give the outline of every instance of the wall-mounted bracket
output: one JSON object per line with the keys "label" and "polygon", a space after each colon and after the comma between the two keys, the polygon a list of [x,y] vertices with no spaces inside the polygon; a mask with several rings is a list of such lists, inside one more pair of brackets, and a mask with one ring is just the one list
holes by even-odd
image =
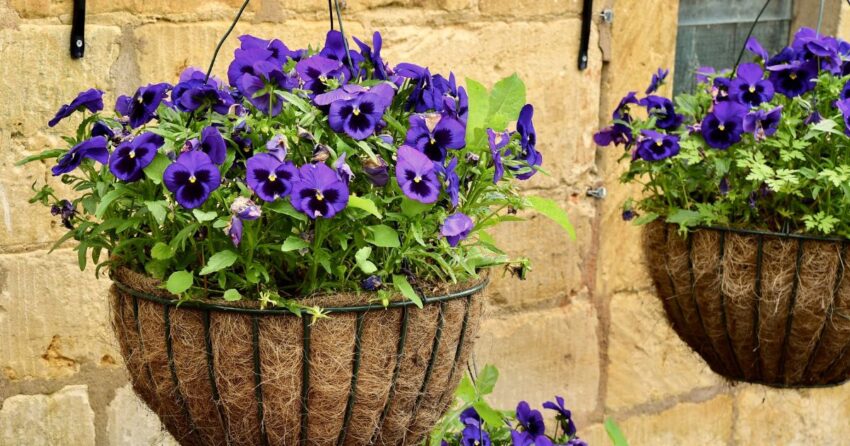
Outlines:
{"label": "wall-mounted bracket", "polygon": [[85,47],[85,0],[74,0],[72,24],[70,43],[70,52],[71,58],[76,59],[84,57]]}

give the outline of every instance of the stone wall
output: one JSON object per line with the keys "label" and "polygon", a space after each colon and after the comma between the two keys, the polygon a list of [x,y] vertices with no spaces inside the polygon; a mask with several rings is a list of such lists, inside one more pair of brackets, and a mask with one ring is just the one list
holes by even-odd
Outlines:
{"label": "stone wall", "polygon": [[[348,0],[344,12],[349,33],[361,36],[376,29],[384,33],[385,57],[391,61],[416,61],[443,73],[450,68],[462,79],[468,75],[489,84],[515,71],[527,82],[529,99],[537,109],[536,121],[549,175],[528,183],[532,191],[558,199],[568,208],[580,238],[570,243],[554,224],[539,218],[502,227],[498,235],[510,252],[529,256],[536,267],[525,283],[498,276],[489,293],[489,314],[477,351],[477,364],[494,363],[503,371],[496,400],[506,408],[525,398],[536,405],[555,394],[565,396],[591,444],[607,444],[601,422],[608,416],[616,419],[634,445],[723,444],[843,444],[850,435],[850,392],[847,387],[802,391],[778,391],[750,385],[732,385],[716,375],[678,339],[666,323],[642,265],[637,230],[621,222],[618,203],[630,192],[617,184],[617,151],[595,149],[591,136],[625,91],[642,90],[655,68],[673,66],[677,9],[675,0],[597,0],[596,13],[609,6],[616,10],[613,26],[594,19],[588,70],[577,71],[581,1],[573,0]],[[0,189],[0,445],[152,445],[175,444],[129,390],[107,317],[106,280],[94,281],[92,271],[78,272],[74,252],[65,246],[48,256],[48,249],[62,231],[43,209],[26,204],[32,182],[49,178],[48,165],[13,167],[15,160],[56,144],[69,123],[50,130],[45,125],[59,104],[92,85],[105,90],[110,101],[148,82],[173,81],[186,65],[205,66],[240,2],[236,0],[89,0],[86,58],[74,62],[67,57],[71,0],[0,0]],[[279,37],[292,46],[321,43],[327,26],[324,0],[254,0],[236,32]],[[225,44],[216,72],[223,75],[236,39]],[[586,189],[606,185],[610,194],[604,201],[588,198]],[[846,4],[836,27],[850,29]]]}

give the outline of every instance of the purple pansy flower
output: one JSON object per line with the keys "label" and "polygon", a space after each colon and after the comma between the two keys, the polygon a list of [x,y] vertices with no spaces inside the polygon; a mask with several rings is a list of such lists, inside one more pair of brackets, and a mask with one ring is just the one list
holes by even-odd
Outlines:
{"label": "purple pansy flower", "polygon": [[727,101],[716,104],[713,111],[704,118],[701,124],[701,132],[707,144],[712,148],[725,150],[732,145],[740,141],[743,130],[743,120],[744,116],[747,112],[747,108],[735,102]]}
{"label": "purple pansy flower", "polygon": [[382,187],[388,183],[389,179],[389,169],[385,160],[379,156],[375,158],[368,157],[362,164],[363,173],[371,184],[375,186]]}
{"label": "purple pansy flower", "polygon": [[461,433],[460,446],[491,446],[491,440],[489,434],[479,426],[466,426]]}
{"label": "purple pansy flower", "polygon": [[651,95],[639,101],[640,105],[646,107],[647,111],[651,116],[656,118],[656,127],[666,130],[674,130],[678,128],[683,121],[683,115],[676,114],[672,101],[661,96]]}
{"label": "purple pansy flower", "polygon": [[327,87],[326,82],[330,79],[337,79],[340,83],[344,83],[347,78],[347,71],[340,61],[327,58],[320,55],[316,55],[309,58],[299,61],[296,67],[296,71],[303,84],[303,89],[311,91],[311,97],[327,92]]}
{"label": "purple pansy flower", "polygon": [[84,141],[76,145],[57,160],[57,164],[52,169],[52,174],[56,176],[70,172],[77,168],[81,164],[84,159],[92,159],[102,164],[108,163],[109,153],[107,147],[107,139],[102,136],[97,136]]}
{"label": "purple pansy flower", "polygon": [[512,431],[512,438],[514,445],[525,446],[533,445],[538,446],[553,446],[552,442],[545,434],[545,426],[542,415],[539,411],[531,409],[527,402],[521,401],[518,405],[516,411],[516,417],[523,431],[516,430]]}
{"label": "purple pansy flower", "polygon": [[115,109],[122,116],[127,118],[131,128],[138,128],[155,118],[156,110],[165,98],[167,93],[171,86],[166,83],[160,83],[158,84],[150,84],[144,87],[140,87],[132,97],[125,96],[121,96],[117,99]]}
{"label": "purple pansy flower", "polygon": [[757,140],[761,140],[776,133],[781,119],[782,106],[779,106],[769,111],[759,110],[748,113],[744,118],[743,123],[743,127],[744,131],[752,133]]}
{"label": "purple pansy flower", "polygon": [[613,125],[600,131],[594,135],[594,142],[600,146],[609,146],[612,142],[616,146],[621,144],[630,145],[633,141],[633,136],[630,128],[627,124],[632,120],[630,114],[629,105],[634,104],[638,104],[638,100],[636,96],[636,92],[629,92],[626,96],[622,98],[619,104],[612,114],[612,119],[615,121]]}
{"label": "purple pansy flower", "polygon": [[383,284],[380,277],[376,275],[370,275],[370,276],[362,280],[360,284],[363,290],[372,292],[380,290],[382,288]]}
{"label": "purple pansy flower", "polygon": [[98,121],[92,125],[91,134],[93,137],[98,136],[104,136],[107,140],[111,140],[115,137],[115,133],[113,129],[103,121]]}
{"label": "purple pansy flower", "polygon": [[462,149],[465,145],[465,126],[455,118],[445,115],[430,114],[426,115],[411,115],[409,120],[410,126],[406,136],[405,144],[414,147],[433,161],[442,163],[446,157],[448,149]]}
{"label": "purple pansy flower", "polygon": [[285,135],[281,134],[276,134],[268,141],[265,146],[267,151],[278,159],[282,162],[285,158],[288,152],[287,140]]}
{"label": "purple pansy flower", "polygon": [[193,209],[199,207],[207,200],[211,193],[219,187],[221,180],[221,176],[219,170],[206,153],[199,151],[189,151],[181,154],[177,160],[165,169],[163,179],[167,189],[173,193],[177,202],[186,209]]}
{"label": "purple pansy flower", "polygon": [[463,213],[458,212],[447,217],[444,221],[439,232],[446,238],[450,246],[455,247],[457,246],[459,242],[467,238],[474,226],[472,219]]}
{"label": "purple pansy flower", "polygon": [[489,147],[495,168],[493,182],[498,183],[503,178],[504,172],[504,166],[501,158],[502,156],[502,149],[504,149],[510,141],[510,135],[507,131],[500,134],[497,134],[494,130],[488,128],[487,130]]}
{"label": "purple pansy flower", "polygon": [[276,65],[268,61],[261,61],[254,64],[253,73],[247,73],[241,76],[237,86],[240,92],[259,110],[271,116],[275,116],[280,113],[284,99],[277,91],[284,90],[290,90],[296,86],[295,79],[287,75]]}
{"label": "purple pansy flower", "polygon": [[290,162],[284,161],[271,154],[265,153],[260,153],[249,158],[246,163],[246,181],[251,189],[264,201],[271,202],[288,195],[292,192],[293,184],[297,179],[299,170]]}
{"label": "purple pansy flower", "polygon": [[78,110],[85,108],[93,113],[97,112],[103,109],[103,91],[96,89],[89,89],[78,94],[77,97],[68,104],[62,105],[53,118],[49,121],[48,126],[53,127],[61,121]]}
{"label": "purple pansy flower", "polygon": [[836,106],[842,114],[845,125],[845,129],[844,131],[846,135],[850,136],[850,99],[846,99],[844,100],[840,100],[835,103]]}
{"label": "purple pansy flower", "polygon": [[336,171],[339,176],[348,186],[354,177],[354,174],[350,166],[345,162],[347,154],[343,151],[337,159],[333,164],[333,167]]}
{"label": "purple pansy flower", "polygon": [[745,46],[746,50],[759,57],[762,61],[766,61],[769,57],[768,53],[755,37],[751,35],[746,42]]}
{"label": "purple pansy flower", "polygon": [[362,140],[373,134],[384,113],[386,106],[384,99],[373,93],[362,93],[349,100],[341,100],[331,103],[328,118],[330,126],[335,132],[344,133],[356,140]]}
{"label": "purple pansy flower", "polygon": [[515,177],[521,180],[526,180],[534,175],[537,171],[537,166],[542,165],[542,154],[536,150],[536,132],[533,125],[533,105],[527,104],[521,109],[516,126],[517,132],[520,136],[520,142],[521,152],[519,157],[523,159],[527,162],[530,171],[518,174]]}
{"label": "purple pansy flower", "polygon": [[226,227],[222,230],[229,236],[234,246],[238,247],[240,245],[242,238],[244,225],[242,220],[234,215]]}
{"label": "purple pansy flower", "polygon": [[444,175],[446,187],[446,190],[450,198],[450,201],[453,207],[457,207],[459,202],[459,196],[460,180],[456,170],[458,162],[457,158],[453,157],[448,163],[444,169]]}
{"label": "purple pansy flower", "polygon": [[51,215],[55,216],[60,215],[63,226],[68,229],[74,229],[72,222],[73,217],[77,214],[77,212],[74,204],[68,200],[63,199],[51,206]]}
{"label": "purple pansy flower", "polygon": [[[358,52],[350,49],[346,50],[346,46],[344,37],[341,32],[335,30],[331,30],[327,32],[325,45],[318,55],[329,59],[338,61],[347,67],[350,66],[357,70],[364,58]],[[359,73],[352,73],[353,77]]]}
{"label": "purple pansy flower", "polygon": [[588,444],[583,440],[579,438],[572,438],[564,445],[567,446],[588,446]]}
{"label": "purple pansy flower", "polygon": [[577,430],[571,416],[571,411],[565,408],[565,401],[563,397],[559,396],[555,396],[555,401],[548,401],[543,404],[543,408],[552,410],[557,413],[557,418],[561,425],[563,432],[567,435],[571,437],[576,434]]}
{"label": "purple pansy flower", "polygon": [[630,221],[634,219],[637,215],[637,214],[634,210],[630,209],[626,209],[622,211],[622,215],[621,216],[624,221]]}
{"label": "purple pansy flower", "polygon": [[238,87],[240,78],[246,74],[257,75],[254,71],[254,63],[261,61],[267,61],[275,63],[278,67],[286,64],[289,57],[294,59],[298,57],[298,52],[291,51],[278,39],[270,40],[261,39],[250,35],[244,35],[239,37],[241,44],[240,48],[235,50],[234,55],[234,59],[231,63],[228,69],[228,80],[231,86]]}
{"label": "purple pansy flower", "polygon": [[679,141],[679,137],[674,135],[667,135],[650,130],[641,131],[642,138],[636,149],[635,156],[647,161],[657,161],[669,158],[678,154],[680,150]]}
{"label": "purple pansy flower", "polygon": [[261,208],[249,198],[240,196],[235,199],[230,208],[233,215],[243,220],[257,220],[262,214]]}
{"label": "purple pansy flower", "polygon": [[459,419],[462,424],[466,426],[481,426],[481,420],[480,416],[477,411],[474,407],[470,407],[461,412]]}
{"label": "purple pansy flower", "polygon": [[301,167],[298,172],[298,178],[293,184],[292,192],[290,197],[293,207],[313,219],[321,217],[326,219],[331,218],[347,206],[349,198],[349,190],[346,184],[337,176],[336,172],[326,165],[322,163],[318,164],[308,164]]}
{"label": "purple pansy flower", "polygon": [[669,70],[664,70],[660,68],[654,75],[653,73],[651,81],[645,92],[645,94],[649,95],[655,93],[664,82],[669,74]]}
{"label": "purple pansy flower", "polygon": [[740,65],[737,70],[737,77],[731,82],[729,91],[731,98],[739,103],[752,107],[756,107],[762,103],[770,101],[774,95],[774,91],[773,84],[769,81],[763,79],[764,72],[758,64],[752,63],[746,63]]}
{"label": "purple pansy flower", "polygon": [[434,166],[434,162],[421,152],[410,146],[404,145],[398,149],[396,172],[396,176],[399,186],[407,197],[426,204],[434,203],[440,195],[440,183]]}
{"label": "purple pansy flower", "polygon": [[388,80],[391,73],[387,65],[383,60],[381,56],[382,42],[382,38],[380,33],[376,31],[373,35],[372,44],[371,48],[366,44],[355,37],[354,39],[360,49],[360,53],[365,59],[369,60],[373,67],[373,78],[381,80]]}
{"label": "purple pansy flower", "polygon": [[711,93],[716,103],[724,102],[730,99],[729,91],[730,91],[732,80],[726,77],[715,77],[712,83]]}
{"label": "purple pansy flower", "polygon": [[221,81],[212,76],[206,81],[206,73],[190,66],[181,74],[179,83],[175,85],[171,93],[171,100],[175,108],[183,112],[193,112],[199,109],[210,107],[218,114],[227,114],[231,106],[235,105],[235,101],[229,92],[222,89]]}
{"label": "purple pansy flower", "polygon": [[708,83],[710,76],[716,75],[716,68],[709,66],[704,66],[698,68],[695,72],[695,78],[698,83]]}
{"label": "purple pansy flower", "polygon": [[785,48],[782,52],[770,59],[766,64],[766,68],[770,72],[769,79],[776,91],[786,96],[791,98],[799,96],[813,89],[814,85],[813,79],[817,77],[817,73],[818,69],[815,61],[797,60],[795,51],[790,48]]}
{"label": "purple pansy flower", "polygon": [[117,178],[127,182],[133,182],[142,178],[143,174],[143,169],[151,163],[156,155],[158,150],[164,143],[164,137],[150,132],[146,132],[137,136],[133,139],[122,143],[114,150],[109,159],[109,165],[110,171]]}
{"label": "purple pansy flower", "polygon": [[218,129],[213,126],[208,126],[202,130],[200,139],[196,146],[196,150],[201,150],[209,156],[213,163],[219,165],[223,164],[226,158],[226,144],[224,139]]}

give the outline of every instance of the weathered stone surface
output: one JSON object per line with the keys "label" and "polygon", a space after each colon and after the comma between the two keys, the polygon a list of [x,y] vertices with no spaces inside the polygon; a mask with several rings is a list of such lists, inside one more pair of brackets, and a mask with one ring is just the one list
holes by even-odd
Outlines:
{"label": "weathered stone surface", "polygon": [[[194,1],[148,0],[118,0],[114,1],[101,0],[87,2],[87,14],[92,15],[116,12],[126,12],[156,16],[170,16],[176,14],[194,13],[202,16],[217,12],[236,12],[244,0],[216,0]],[[73,9],[73,0],[10,0],[10,5],[23,17],[29,18],[36,17],[57,17],[70,14]],[[252,2],[249,6],[249,11],[259,8],[259,2]]]}
{"label": "weathered stone surface", "polygon": [[73,445],[95,445],[94,413],[90,405],[86,385],[73,385],[65,387],[52,395],[15,395],[4,400],[0,409],[0,446],[29,445],[34,446]]}
{"label": "weathered stone surface", "polygon": [[520,17],[554,15],[560,17],[572,15],[581,13],[582,3],[580,0],[538,0],[531,2],[520,0],[479,0],[479,9],[483,14],[503,16]]}
{"label": "weathered stone surface", "polygon": [[157,416],[151,412],[149,408],[143,404],[133,392],[132,388],[128,385],[117,390],[114,398],[107,408],[108,422],[108,444],[112,446],[134,445],[143,446],[177,446],[178,444],[168,432],[164,430]]}
{"label": "weathered stone surface", "polygon": [[567,306],[547,310],[505,315],[501,317],[492,316],[482,324],[476,352],[476,363],[480,368],[487,364],[496,365],[500,371],[500,378],[492,402],[500,408],[513,409],[520,400],[525,400],[535,407],[557,395],[563,396],[578,415],[594,410],[600,374],[596,313],[586,296],[572,300]]}
{"label": "weathered stone surface", "polygon": [[606,404],[607,409],[619,410],[685,393],[693,389],[723,384],[722,378],[712,372],[702,359],[685,344],[674,332],[667,321],[660,303],[656,297],[645,293],[615,295],[611,300],[611,323],[608,352],[609,359]]}
{"label": "weathered stone surface", "polygon": [[738,417],[735,424],[735,440],[737,444],[780,444],[790,446],[816,445],[831,446],[845,445],[850,437],[850,423],[846,423],[850,416],[850,385],[821,389],[795,390],[777,390],[755,385],[742,385],[736,400]]}
{"label": "weathered stone surface", "polygon": [[107,293],[108,279],[95,280],[91,268],[81,273],[77,267],[76,253],[69,250],[60,250],[48,255],[46,250],[23,254],[0,255],[0,341],[0,368],[12,374],[18,379],[67,377],[76,373],[82,362],[89,361],[100,365],[104,355],[119,358],[109,323]]}

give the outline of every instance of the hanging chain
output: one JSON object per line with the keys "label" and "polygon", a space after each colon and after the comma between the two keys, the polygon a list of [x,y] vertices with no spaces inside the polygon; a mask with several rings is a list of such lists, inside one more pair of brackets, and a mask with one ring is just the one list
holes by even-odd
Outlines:
{"label": "hanging chain", "polygon": [[229,28],[219,42],[215,50],[214,54],[207,70],[205,79],[205,83],[208,81],[220,50],[224,43],[231,33],[240,19],[250,0],[245,0]]}
{"label": "hanging chain", "polygon": [[747,43],[752,35],[756,26],[772,0],[767,0],[763,6],[757,16],[755,20],[752,24],[749,30],[746,38],[740,52],[733,69],[733,76],[736,71],[746,50]]}

